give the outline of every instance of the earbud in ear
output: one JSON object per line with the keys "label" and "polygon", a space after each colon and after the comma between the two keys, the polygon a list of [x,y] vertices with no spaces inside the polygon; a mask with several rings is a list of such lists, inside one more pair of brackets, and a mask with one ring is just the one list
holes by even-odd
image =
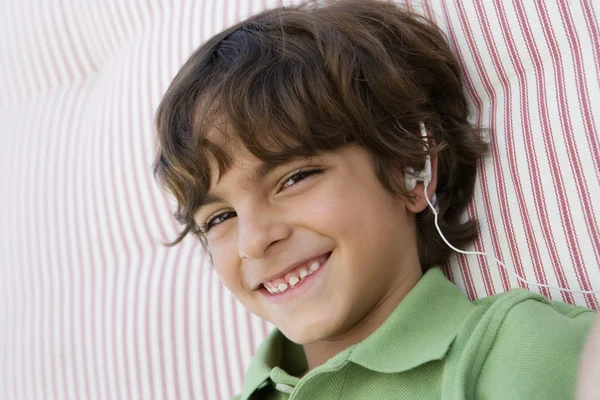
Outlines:
{"label": "earbud in ear", "polygon": [[[424,169],[415,174],[414,168],[408,167],[405,170],[405,187],[408,192],[412,191],[416,186],[418,181],[423,181],[425,189],[428,185],[431,180],[431,160],[429,154],[426,157]],[[422,140],[424,141],[424,147],[426,151],[428,148],[427,133],[423,122],[419,122]]]}
{"label": "earbud in ear", "polygon": [[407,192],[414,190],[417,184],[417,178],[414,169],[410,167],[406,167],[405,170],[405,174],[404,178],[405,184],[405,188]]}

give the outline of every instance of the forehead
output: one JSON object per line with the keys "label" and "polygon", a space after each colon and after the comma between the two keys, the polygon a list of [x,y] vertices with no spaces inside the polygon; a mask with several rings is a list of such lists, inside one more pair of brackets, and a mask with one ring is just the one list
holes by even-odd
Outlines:
{"label": "forehead", "polygon": [[267,130],[250,134],[246,132],[237,132],[225,121],[212,127],[205,133],[200,150],[203,155],[203,164],[210,176],[210,187],[214,187],[226,174],[230,174],[232,170],[236,173],[253,173],[253,180],[256,181],[278,166],[302,159],[309,159],[321,152],[312,148],[285,133],[272,130]]}

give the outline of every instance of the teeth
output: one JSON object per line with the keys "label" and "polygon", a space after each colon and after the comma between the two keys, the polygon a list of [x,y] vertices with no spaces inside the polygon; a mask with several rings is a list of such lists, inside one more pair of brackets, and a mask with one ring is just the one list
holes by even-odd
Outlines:
{"label": "teeth", "polygon": [[304,267],[299,270],[299,277],[291,275],[288,279],[288,283],[283,283],[275,284],[268,282],[264,282],[264,287],[272,294],[282,293],[288,289],[295,286],[302,280],[311,274],[318,270],[321,265],[319,261],[313,261],[308,268],[308,269]]}
{"label": "teeth", "polygon": [[319,268],[320,264],[318,261],[314,261],[310,266],[309,268],[310,272],[314,272]]}

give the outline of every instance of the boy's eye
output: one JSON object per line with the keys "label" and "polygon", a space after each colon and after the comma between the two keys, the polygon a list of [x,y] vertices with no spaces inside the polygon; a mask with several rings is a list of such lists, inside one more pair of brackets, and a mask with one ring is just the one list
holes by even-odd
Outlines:
{"label": "boy's eye", "polygon": [[322,169],[311,169],[309,170],[302,170],[295,173],[285,180],[281,186],[279,191],[285,190],[302,181],[303,181],[312,175],[315,175],[322,172]]}
{"label": "boy's eye", "polygon": [[206,233],[213,227],[223,222],[232,217],[236,216],[236,213],[231,211],[227,211],[229,212],[224,212],[213,216],[208,219],[203,225],[201,229],[203,231],[202,232]]}
{"label": "boy's eye", "polygon": [[[285,180],[281,186],[279,192],[286,190],[300,182],[304,181],[309,177],[317,174],[322,172],[322,169],[311,169],[309,170],[301,170],[296,172]],[[238,215],[233,211],[228,211],[218,214],[214,215],[208,218],[208,220],[201,226],[200,230],[205,234],[212,228]]]}

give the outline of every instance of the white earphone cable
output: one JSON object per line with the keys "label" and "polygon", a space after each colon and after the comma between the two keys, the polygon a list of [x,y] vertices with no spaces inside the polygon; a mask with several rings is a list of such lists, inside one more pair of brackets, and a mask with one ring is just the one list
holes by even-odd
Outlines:
{"label": "white earphone cable", "polygon": [[443,240],[450,248],[456,252],[467,255],[481,255],[493,259],[515,278],[522,282],[532,286],[540,287],[572,293],[587,294],[592,294],[599,293],[600,290],[592,291],[586,291],[574,290],[543,284],[531,282],[524,279],[514,271],[506,266],[502,261],[491,255],[483,252],[473,251],[467,251],[461,250],[452,245],[444,236],[439,226],[438,219],[438,214],[435,208],[427,196],[427,188],[430,181],[426,180],[424,182],[424,192],[426,200],[435,217],[434,222],[437,230]]}
{"label": "white earphone cable", "polygon": [[[452,245],[444,236],[439,226],[438,219],[438,213],[427,195],[427,190],[431,176],[431,161],[429,156],[427,156],[425,166],[424,174],[423,174],[415,178],[422,178],[424,185],[424,194],[427,202],[435,217],[434,222],[437,230],[440,236],[449,247],[456,252],[467,255],[481,255],[495,260],[500,265],[511,275],[518,280],[532,286],[541,287],[566,292],[584,294],[592,294],[599,293],[600,290],[592,291],[586,291],[574,290],[528,281],[523,278],[512,269],[507,267],[504,262],[489,254],[482,252],[461,250]],[[423,122],[420,122],[420,129],[422,138],[425,143],[428,147],[427,132]]]}

